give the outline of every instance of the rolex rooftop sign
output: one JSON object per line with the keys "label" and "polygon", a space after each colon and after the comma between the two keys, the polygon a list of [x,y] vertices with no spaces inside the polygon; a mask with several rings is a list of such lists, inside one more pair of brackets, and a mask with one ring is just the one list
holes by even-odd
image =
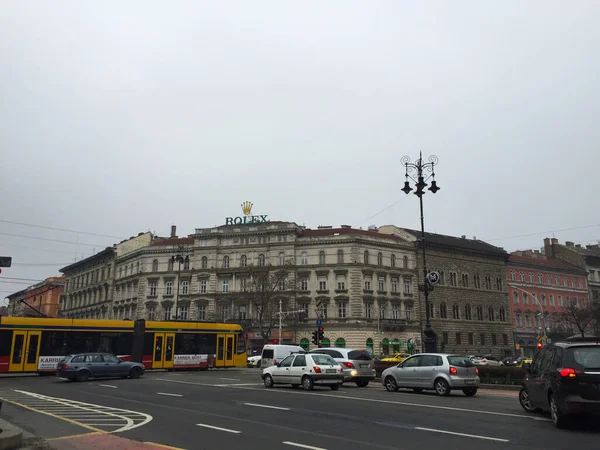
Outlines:
{"label": "rolex rooftop sign", "polygon": [[244,201],[241,205],[244,216],[232,217],[226,217],[226,225],[233,225],[252,224],[265,223],[269,222],[267,215],[251,215],[253,205],[250,201]]}

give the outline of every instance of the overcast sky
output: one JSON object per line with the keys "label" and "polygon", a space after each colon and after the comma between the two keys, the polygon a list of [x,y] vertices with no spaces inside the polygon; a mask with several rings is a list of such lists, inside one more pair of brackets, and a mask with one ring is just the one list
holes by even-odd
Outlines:
{"label": "overcast sky", "polygon": [[[401,156],[438,155],[437,178],[441,191],[424,197],[426,229],[445,234],[475,236],[510,250],[540,247],[545,236],[591,244],[600,239],[599,195],[600,40],[599,1],[320,1],[285,2],[237,1],[35,1],[2,0],[0,19],[0,147],[2,151],[1,220],[122,237],[149,230],[166,235],[172,223],[183,236],[197,228],[223,224],[226,216],[240,215],[240,202],[252,200],[255,214],[268,214],[272,220],[290,220],[311,227],[342,224],[419,226],[418,198],[404,195]],[[63,232],[0,222],[0,254],[13,256],[14,268],[3,269],[2,277],[40,279],[57,274],[60,266],[116,242],[115,238]],[[27,286],[1,282],[2,296]],[[8,234],[49,239],[53,241],[15,237]]]}

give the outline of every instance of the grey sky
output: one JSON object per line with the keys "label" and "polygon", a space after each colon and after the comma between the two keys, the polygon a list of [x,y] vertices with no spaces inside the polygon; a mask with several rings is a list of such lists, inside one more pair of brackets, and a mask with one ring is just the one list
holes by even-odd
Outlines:
{"label": "grey sky", "polygon": [[[383,1],[221,2],[87,1],[40,1],[34,3],[4,0],[0,17],[0,146],[3,155],[1,219],[126,237],[149,229],[165,235],[173,222],[182,236],[195,228],[222,224],[226,216],[239,215],[242,200],[254,201],[254,212],[311,226],[387,224],[418,227],[418,200],[413,194],[370,220],[365,220],[403,197],[401,156],[436,153],[440,160],[437,170],[440,193],[425,196],[426,228],[431,231],[491,239],[599,224],[598,201],[600,41],[598,1],[456,1],[434,2]],[[79,246],[0,235],[0,253],[12,255],[16,264],[71,262],[76,252],[87,256],[116,240],[0,223],[0,232],[101,245]],[[17,266],[3,270],[3,275],[37,279],[56,274],[58,266]],[[588,243],[600,238],[600,226],[555,233],[559,239]],[[507,249],[541,247],[542,235],[490,241]],[[23,286],[2,283],[0,290],[17,290]]]}

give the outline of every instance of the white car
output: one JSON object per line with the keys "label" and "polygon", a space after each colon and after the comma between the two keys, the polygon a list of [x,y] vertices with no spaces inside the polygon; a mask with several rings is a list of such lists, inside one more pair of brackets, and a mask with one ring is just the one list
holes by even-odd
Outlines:
{"label": "white car", "polygon": [[256,367],[260,368],[261,356],[262,355],[254,355],[256,356],[251,356],[247,357],[247,367],[252,368],[252,367]]}
{"label": "white car", "polygon": [[293,388],[302,385],[305,390],[312,390],[315,385],[321,385],[328,386],[333,390],[338,390],[344,380],[344,374],[342,366],[335,361],[331,356],[320,354],[294,354],[288,356],[276,365],[263,369],[262,376],[265,387],[271,388],[276,384],[291,384]]}

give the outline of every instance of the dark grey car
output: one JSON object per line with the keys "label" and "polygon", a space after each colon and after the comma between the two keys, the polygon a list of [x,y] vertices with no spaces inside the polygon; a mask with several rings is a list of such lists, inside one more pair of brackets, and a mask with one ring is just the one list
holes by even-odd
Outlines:
{"label": "dark grey car", "polygon": [[107,353],[83,353],[79,354],[68,355],[59,362],[57,368],[57,377],[63,378],[67,378],[72,381],[86,381],[90,378],[126,377],[135,378],[139,378],[144,372],[144,367],[142,363],[123,361],[113,354]]}

